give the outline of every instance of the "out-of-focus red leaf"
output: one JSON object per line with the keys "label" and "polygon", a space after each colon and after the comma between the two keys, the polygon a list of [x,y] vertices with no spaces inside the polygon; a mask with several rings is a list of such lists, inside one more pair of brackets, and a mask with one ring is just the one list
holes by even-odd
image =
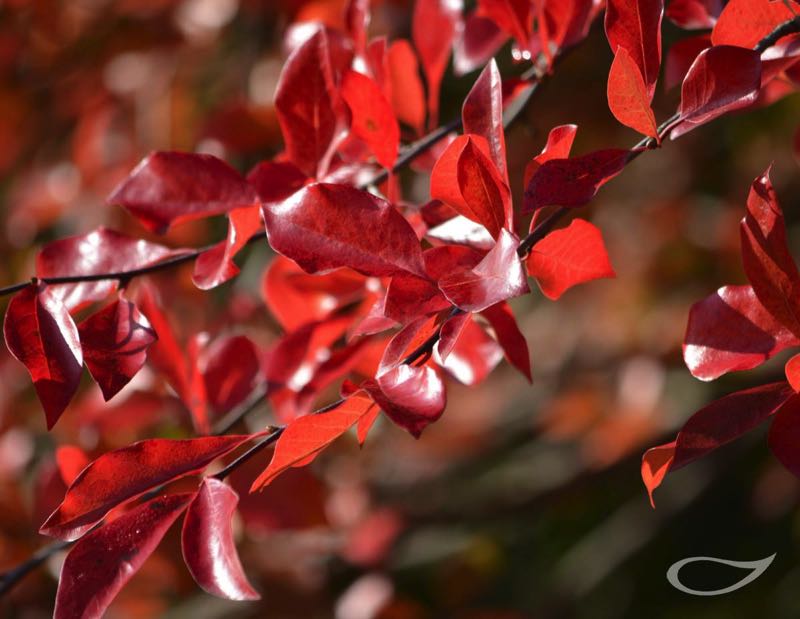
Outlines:
{"label": "out-of-focus red leaf", "polygon": [[322,178],[327,171],[333,151],[346,132],[346,117],[337,88],[328,31],[321,27],[316,33],[293,52],[284,65],[276,90],[275,105],[284,139],[288,159],[310,177]]}
{"label": "out-of-focus red leaf", "polygon": [[752,50],[726,45],[720,46],[716,45],[701,52],[690,67],[682,84],[681,103],[679,108],[680,120],[671,130],[670,137],[674,139],[723,114],[752,104],[757,98],[761,82],[761,63],[759,54]]}
{"label": "out-of-focus red leaf", "polygon": [[273,456],[267,468],[256,478],[251,487],[252,492],[263,488],[289,467],[307,465],[326,447],[337,438],[343,434],[361,418],[369,413],[374,406],[373,402],[361,394],[354,394],[329,410],[300,417],[288,424],[275,445]]}
{"label": "out-of-focus red leaf", "polygon": [[392,42],[388,50],[387,62],[391,86],[392,106],[398,120],[413,128],[420,134],[424,132],[426,112],[425,92],[420,77],[417,57],[410,43],[404,39],[399,39]]}
{"label": "out-of-focus red leaf", "polygon": [[772,452],[788,471],[800,478],[800,453],[797,448],[800,437],[800,397],[793,395],[776,413],[769,430],[768,437],[768,443]]}
{"label": "out-of-focus red leaf", "polygon": [[344,12],[346,29],[348,34],[353,41],[355,48],[359,54],[363,54],[367,46],[367,32],[371,17],[370,13],[369,0],[348,0]]}
{"label": "out-of-focus red leaf", "polygon": [[533,247],[526,261],[529,275],[536,278],[544,295],[553,300],[557,299],[567,290],[575,285],[601,278],[611,278],[615,277],[600,230],[589,222],[576,217],[566,228],[551,232]]}
{"label": "out-of-focus red leaf", "polygon": [[478,0],[477,15],[490,19],[503,30],[515,38],[517,43],[521,49],[526,50],[530,49],[533,17],[533,2],[529,0]]}
{"label": "out-of-focus red leaf", "polygon": [[465,311],[479,312],[499,302],[525,294],[529,291],[526,277],[517,253],[519,242],[508,230],[501,230],[496,245],[473,269],[456,272],[439,280],[439,287],[447,298],[455,305]]}
{"label": "out-of-focus red leaf", "polygon": [[427,0],[415,3],[412,21],[412,40],[421,60],[427,83],[428,122],[430,127],[434,127],[438,124],[439,94],[441,82],[447,65],[456,31],[456,26],[460,20],[462,8],[462,0]]}
{"label": "out-of-focus red leaf", "polygon": [[444,363],[456,344],[463,330],[471,319],[471,314],[466,312],[459,312],[446,320],[442,325],[439,332],[439,338],[436,346],[436,350],[439,356],[439,360]]}
{"label": "out-of-focus red leaf", "polygon": [[800,338],[800,275],[788,247],[784,217],[770,180],[769,169],[753,181],[747,202],[746,214],[741,223],[741,239],[742,255],[745,272],[758,299],[771,315]]}
{"label": "out-of-focus red leaf", "polygon": [[262,161],[252,168],[247,176],[247,180],[254,188],[262,202],[275,202],[283,200],[302,187],[307,180],[306,175],[293,163],[286,161]]}
{"label": "out-of-focus red leaf", "polygon": [[502,79],[495,60],[491,59],[479,76],[463,103],[462,109],[463,129],[465,134],[473,134],[481,136],[487,141],[491,158],[504,181],[508,183],[506,164],[506,152],[505,137],[503,125],[503,104]]}
{"label": "out-of-focus red leaf", "polygon": [[701,29],[714,27],[722,9],[724,4],[722,0],[670,0],[666,10],[666,16],[674,23],[680,27],[686,29]]}
{"label": "out-of-focus red leaf", "polygon": [[174,223],[230,212],[234,209],[257,204],[258,199],[254,190],[239,173],[224,162],[211,155],[179,152],[154,152],[141,161],[128,177],[119,184],[108,198],[107,203],[122,206],[132,213],[149,230],[163,234]]}
{"label": "out-of-focus red leaf", "polygon": [[595,196],[600,187],[620,173],[637,151],[620,149],[606,149],[569,159],[551,159],[540,166],[534,173],[526,187],[524,199],[523,212],[528,213],[546,206],[555,205],[570,207],[577,207],[585,205]]}
{"label": "out-of-focus red leaf", "polygon": [[212,248],[202,253],[196,258],[192,279],[196,286],[203,290],[209,290],[225,282],[238,275],[239,269],[233,260],[236,255],[248,242],[251,237],[261,230],[262,223],[259,206],[251,206],[246,208],[235,209],[228,214],[228,230],[227,239],[219,243]]}
{"label": "out-of-focus red leaf", "polygon": [[484,65],[494,56],[507,39],[507,35],[491,20],[478,14],[474,10],[463,20],[463,25],[458,32],[453,51],[453,64],[454,72],[458,77],[471,72]]}
{"label": "out-of-focus red leaf", "polygon": [[193,498],[194,493],[183,493],[154,498],[85,536],[69,552],[61,570],[54,613],[54,619],[99,619],[116,595],[135,574],[156,548],[169,528]]}
{"label": "out-of-focus red leaf", "polygon": [[658,134],[655,117],[650,105],[650,98],[646,90],[646,86],[638,67],[624,47],[618,47],[610,71],[607,86],[607,95],[609,107],[612,113],[619,122],[647,136],[656,138]]}
{"label": "out-of-focus red leaf", "polygon": [[668,50],[665,65],[664,79],[663,83],[666,90],[672,89],[675,86],[682,83],[689,69],[699,54],[704,50],[711,46],[710,35],[706,33],[682,39],[672,44]]}
{"label": "out-of-focus red leaf", "polygon": [[693,375],[702,380],[713,380],[728,372],[750,369],[758,366],[785,348],[800,345],[800,340],[770,314],[761,303],[750,286],[725,286],[705,299],[693,305],[690,311],[683,347],[684,361]]}
{"label": "out-of-focus red leaf", "polygon": [[537,8],[538,29],[542,50],[551,66],[554,54],[566,47],[575,45],[587,35],[592,21],[597,12],[597,4],[591,0],[535,0],[534,4]]}
{"label": "out-of-focus red leaf", "polygon": [[487,320],[493,329],[498,342],[503,349],[506,359],[515,367],[532,383],[532,378],[530,354],[525,337],[520,330],[509,304],[504,301],[484,309],[481,313]]}
{"label": "out-of-focus red leaf", "polygon": [[65,485],[69,486],[83,469],[90,463],[89,459],[84,451],[77,446],[69,445],[62,445],[56,448],[55,457],[59,473]]}
{"label": "out-of-focus red leaf", "polygon": [[35,390],[44,410],[48,429],[52,429],[77,390],[81,380],[83,358],[78,330],[65,306],[54,296],[46,285],[35,283],[25,288],[14,296],[9,303],[4,320],[4,335],[7,346],[12,355],[26,367],[34,384]]}
{"label": "out-of-focus red leaf", "polygon": [[351,70],[345,74],[341,89],[341,95],[352,113],[351,133],[365,142],[381,165],[388,169],[392,168],[397,157],[400,135],[400,129],[390,103],[374,80],[367,76]]}
{"label": "out-of-focus red leaf", "polygon": [[796,392],[800,392],[800,354],[797,354],[787,361],[785,368],[785,372],[787,380],[794,390]]}
{"label": "out-of-focus red leaf", "polygon": [[577,125],[570,124],[555,127],[549,131],[547,142],[541,153],[532,159],[526,167],[524,177],[524,186],[527,187],[532,177],[542,164],[552,159],[568,159],[577,129]]}
{"label": "out-of-focus red leaf", "polygon": [[780,1],[758,0],[729,0],[725,5],[712,31],[711,38],[713,45],[730,45],[745,48],[752,48],[781,23],[794,17],[792,10],[784,3]]}
{"label": "out-of-focus red leaf", "polygon": [[259,355],[253,342],[247,336],[237,335],[216,340],[204,353],[205,361],[203,371],[205,390],[210,403],[218,413],[226,413],[247,399],[253,391],[261,369]]}
{"label": "out-of-focus red leaf", "polygon": [[[91,232],[54,241],[44,246],[36,258],[36,273],[39,278],[93,275],[139,269],[155,264],[167,258],[178,256],[188,250],[173,250],[159,244],[137,239],[104,227],[100,227]],[[50,289],[52,295],[59,299],[71,310],[78,309],[89,303],[103,300],[118,287],[118,280],[110,280],[53,285]]]}
{"label": "out-of-focus red leaf", "polygon": [[676,470],[728,443],[756,427],[780,409],[795,393],[785,381],[736,392],[713,402],[695,413],[684,425],[673,444],[653,448],[646,453],[642,469],[644,480],[652,497],[652,493],[662,481],[667,472]]}
{"label": "out-of-focus red leaf", "polygon": [[115,301],[87,318],[78,325],[78,329],[85,362],[89,371],[101,390],[106,401],[118,393],[138,372],[145,363],[148,348],[158,337],[148,321],[133,303],[120,295]]}
{"label": "out-of-focus red leaf", "polygon": [[459,332],[447,357],[443,360],[441,365],[451,376],[464,385],[475,386],[483,382],[504,356],[502,350],[498,343],[487,334],[484,329],[474,321],[471,314],[467,314],[467,319]]}
{"label": "out-of-focus red leaf", "polygon": [[261,598],[247,579],[240,561],[233,538],[232,521],[238,501],[238,494],[229,486],[213,477],[204,479],[197,493],[188,506],[182,529],[182,553],[188,569],[199,586],[208,593],[225,599],[238,600],[255,600]]}
{"label": "out-of-focus red leaf", "polygon": [[404,271],[424,276],[421,251],[417,237],[410,225],[391,204],[369,193],[347,185],[317,183],[305,187],[280,204],[265,204],[263,212],[270,244],[274,249],[298,263],[305,271],[312,273],[343,267],[349,267],[366,275],[385,276]]}
{"label": "out-of-focus red leaf", "polygon": [[73,540],[82,536],[116,506],[167,482],[187,475],[199,473],[212,461],[251,439],[251,435],[231,435],[227,436],[177,440],[167,439],[148,439],[104,454],[89,464],[69,487],[63,501],[40,528],[40,533],[65,540]]}
{"label": "out-of-focus red leaf", "polygon": [[633,62],[637,66],[644,81],[649,103],[653,96],[661,62],[661,25],[664,9],[664,0],[638,0],[634,3],[627,0],[608,0],[605,15],[605,32],[611,48],[616,54],[620,47],[627,51]]}

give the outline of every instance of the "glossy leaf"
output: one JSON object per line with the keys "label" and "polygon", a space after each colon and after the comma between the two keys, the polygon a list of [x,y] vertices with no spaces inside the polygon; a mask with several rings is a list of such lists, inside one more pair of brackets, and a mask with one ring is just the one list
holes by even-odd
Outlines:
{"label": "glossy leaf", "polygon": [[730,45],[745,48],[752,48],[763,38],[783,22],[791,19],[795,16],[791,9],[784,3],[780,1],[758,0],[729,0],[719,16],[711,35],[713,46]]}
{"label": "glossy leaf", "polygon": [[649,103],[653,96],[661,62],[661,24],[664,8],[664,0],[638,0],[634,2],[627,0],[608,0],[605,15],[605,30],[611,49],[617,54],[620,47],[626,51],[639,70],[644,82]]}
{"label": "glossy leaf", "polygon": [[607,87],[607,95],[609,107],[612,113],[619,122],[649,137],[657,137],[657,129],[655,117],[649,103],[650,99],[646,90],[646,86],[638,67],[624,47],[618,47],[610,71]]}
{"label": "glossy leaf", "polygon": [[503,125],[503,104],[502,81],[499,70],[495,61],[491,59],[481,73],[464,101],[462,108],[463,130],[465,134],[474,134],[483,137],[488,144],[491,158],[503,179],[507,182],[505,135]]}
{"label": "glossy leaf", "polygon": [[600,230],[587,221],[577,218],[566,228],[551,232],[533,247],[526,261],[528,274],[536,279],[542,291],[549,299],[556,300],[570,287],[597,279],[615,277],[615,273],[610,263]]}
{"label": "glossy leaf", "polygon": [[108,203],[122,206],[134,215],[149,230],[162,234],[175,223],[229,212],[234,209],[257,204],[257,197],[253,189],[238,172],[222,161],[211,155],[204,154],[173,152],[154,152],[145,158],[113,192],[107,199]]}
{"label": "glossy leaf", "polygon": [[385,276],[404,271],[424,276],[421,250],[415,233],[400,213],[389,203],[367,192],[345,185],[318,183],[305,187],[280,204],[264,204],[264,213],[270,245],[277,251],[297,262],[305,271],[312,273],[343,267],[349,267],[366,275]]}
{"label": "glossy leaf", "polygon": [[87,318],[78,325],[78,329],[85,362],[89,371],[101,390],[106,401],[118,393],[138,372],[145,363],[148,347],[157,340],[156,334],[148,321],[133,303],[120,295],[118,299]]}
{"label": "glossy leaf", "polygon": [[453,51],[453,64],[454,72],[458,77],[471,72],[485,65],[497,52],[507,39],[507,35],[491,20],[478,14],[476,11],[471,11],[463,21],[463,26],[459,29]]}
{"label": "glossy leaf", "polygon": [[495,336],[503,351],[507,360],[525,376],[532,383],[532,376],[530,354],[526,339],[519,327],[509,304],[504,301],[484,309],[481,313],[487,320],[493,329]]}
{"label": "glossy leaf", "polygon": [[85,536],[69,552],[61,570],[53,619],[99,619],[116,595],[135,574],[156,548],[172,524],[186,507],[194,496],[191,492],[154,498]]}
{"label": "glossy leaf", "polygon": [[474,321],[471,314],[467,314],[468,318],[458,334],[447,357],[443,359],[441,364],[448,374],[463,385],[475,386],[483,382],[502,359],[504,354],[498,343],[487,334],[485,330]]}
{"label": "glossy leaf", "polygon": [[184,476],[201,472],[210,462],[234,449],[253,437],[248,435],[231,435],[227,436],[177,440],[167,439],[151,439],[140,441],[129,446],[105,453],[87,466],[69,487],[63,501],[40,528],[40,533],[65,540],[73,540],[82,536],[115,507],[167,482]]}
{"label": "glossy leaf", "polygon": [[784,467],[796,476],[800,478],[800,454],[798,454],[797,446],[800,439],[800,397],[794,394],[778,411],[771,424],[768,436],[768,443],[771,450]]}
{"label": "glossy leaf", "polygon": [[786,348],[800,345],[800,340],[770,314],[761,303],[750,286],[728,286],[720,288],[717,292],[691,307],[683,348],[684,361],[693,375],[702,380],[713,380],[728,372],[754,368]]}
{"label": "glossy leaf", "polygon": [[526,294],[529,290],[522,264],[517,254],[519,242],[509,231],[502,230],[495,246],[473,269],[456,272],[439,280],[439,287],[447,298],[455,305],[465,311],[479,312],[502,301]]}
{"label": "glossy leaf", "polygon": [[181,547],[185,562],[196,583],[207,592],[221,598],[235,600],[255,600],[261,598],[247,579],[237,553],[233,536],[232,521],[238,502],[238,495],[230,486],[212,477],[206,477],[188,507],[182,529]]}
{"label": "glossy leaf", "polygon": [[350,109],[352,117],[351,133],[366,143],[380,164],[386,168],[391,169],[397,157],[400,134],[400,130],[390,103],[374,80],[360,73],[349,71],[344,76],[341,91],[342,97]]}
{"label": "glossy leaf", "polygon": [[26,367],[34,384],[35,390],[45,412],[48,430],[52,428],[77,391],[81,379],[83,358],[78,331],[66,308],[51,292],[49,287],[41,284],[31,284],[15,295],[9,303],[4,320],[4,335],[7,346],[12,355]]}

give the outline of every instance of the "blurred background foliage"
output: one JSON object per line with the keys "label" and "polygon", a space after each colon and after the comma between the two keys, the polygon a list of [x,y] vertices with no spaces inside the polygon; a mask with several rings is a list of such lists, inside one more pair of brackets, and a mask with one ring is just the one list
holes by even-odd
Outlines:
{"label": "blurred background foliage", "polygon": [[[669,438],[693,411],[722,394],[781,377],[784,356],[757,370],[705,384],[691,378],[681,361],[681,343],[689,306],[723,284],[744,282],[739,256],[738,225],[751,180],[773,162],[773,179],[795,242],[800,238],[800,180],[792,147],[800,100],[790,95],[767,107],[727,116],[637,160],[583,211],[604,233],[618,277],[571,290],[556,304],[535,293],[513,303],[532,351],[535,381],[531,387],[504,363],[477,389],[451,384],[447,414],[418,440],[382,423],[361,451],[353,438],[338,442],[308,469],[292,470],[262,494],[246,497],[246,486],[266,463],[260,459],[232,477],[243,498],[237,526],[243,563],[264,599],[256,603],[230,603],[202,594],[182,567],[175,530],[114,602],[108,617],[246,617],[368,619],[640,618],[797,617],[800,613],[799,483],[775,463],[760,431],[667,478],[652,511],[638,476],[643,449]],[[282,149],[272,99],[284,56],[281,39],[288,24],[314,20],[340,27],[343,0],[2,0],[0,15],[0,282],[28,278],[40,243],[105,224],[145,238],[147,233],[122,210],[104,205],[105,195],[145,154],[154,149],[200,150],[222,156],[242,171]],[[122,396],[106,407],[89,382],[50,435],[23,368],[3,351],[0,367],[0,570],[20,562],[46,541],[34,531],[64,493],[53,464],[54,446],[73,443],[94,454],[146,437],[179,434],[182,414],[173,397]],[[615,122],[606,105],[606,77],[612,56],[598,23],[587,40],[561,62],[507,138],[512,186],[521,198],[523,166],[543,145],[550,127],[567,122],[580,125],[574,153],[635,143],[636,135]],[[192,288],[189,267],[158,277],[171,290],[170,309],[184,335],[237,329],[266,344],[279,334],[259,295],[259,279],[270,252],[255,247],[238,279],[208,294]],[[663,577],[670,564],[687,556],[708,555],[739,560],[756,560],[777,552],[776,561],[756,583],[722,598],[691,597],[674,590]],[[56,557],[0,602],[4,617],[49,617],[61,557]],[[374,0],[371,32],[409,37],[410,1]],[[176,245],[200,245],[222,237],[224,221],[179,225],[166,239]],[[443,118],[455,115],[476,74],[456,77],[449,68],[442,95]],[[741,577],[732,571],[686,568],[682,578],[697,589],[724,586]],[[409,200],[426,200],[427,177],[406,172],[403,178]],[[678,93],[661,89],[656,98],[657,117],[666,119],[677,105]],[[665,21],[665,49],[684,34]],[[507,48],[500,53],[501,66],[514,73]]]}

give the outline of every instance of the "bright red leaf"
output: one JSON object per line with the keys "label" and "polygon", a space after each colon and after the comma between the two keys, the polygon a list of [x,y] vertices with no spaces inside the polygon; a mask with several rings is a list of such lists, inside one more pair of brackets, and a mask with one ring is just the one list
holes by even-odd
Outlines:
{"label": "bright red leaf", "polygon": [[487,320],[491,326],[507,360],[515,367],[532,383],[532,376],[530,354],[526,340],[519,327],[509,304],[504,301],[484,309],[481,313]]}
{"label": "bright red leaf", "polygon": [[351,112],[352,118],[351,133],[365,142],[383,167],[391,169],[397,157],[400,134],[400,129],[390,103],[374,80],[367,76],[351,70],[345,74],[342,85],[341,94]]}
{"label": "bright red leaf", "polygon": [[664,8],[664,0],[638,0],[634,2],[627,0],[608,0],[605,15],[605,31],[611,48],[616,54],[620,47],[626,50],[639,70],[645,85],[649,103],[653,96],[661,62],[661,24]]}
{"label": "bright red leaf", "polygon": [[763,38],[783,22],[791,19],[795,16],[791,9],[782,1],[758,0],[729,0],[722,11],[711,34],[711,39],[714,46],[729,45],[745,48],[752,48]]}
{"label": "bright red leaf", "polygon": [[503,179],[507,182],[505,135],[503,125],[503,104],[502,79],[495,60],[491,59],[481,73],[464,101],[462,108],[463,130],[465,134],[473,134],[481,136],[487,141],[492,160]]}
{"label": "bright red leaf", "polygon": [[426,106],[425,93],[420,77],[417,57],[408,40],[399,39],[392,42],[388,50],[387,60],[392,94],[392,106],[398,120],[413,128],[420,134],[424,132],[426,113]]}
{"label": "bright red leaf", "polygon": [[503,30],[515,38],[518,45],[521,49],[526,50],[530,49],[533,17],[533,3],[529,0],[478,0],[478,15],[491,19]]}
{"label": "bright red leaf", "polygon": [[509,37],[491,20],[479,15],[476,11],[472,11],[466,16],[461,27],[458,32],[453,51],[453,63],[454,73],[459,76],[469,73],[485,65],[493,57]]}
{"label": "bright red leaf", "polygon": [[456,380],[462,384],[470,386],[474,386],[483,382],[502,359],[503,355],[502,349],[496,341],[489,336],[483,328],[474,321],[471,314],[466,314],[467,318],[458,333],[453,339],[451,350],[441,364],[444,369]]}
{"label": "bright red leaf", "polygon": [[658,134],[655,117],[650,105],[650,98],[646,90],[646,86],[638,67],[624,47],[618,47],[610,70],[607,87],[607,97],[610,110],[619,122],[647,136],[656,138]]}
{"label": "bright red leaf", "polygon": [[785,372],[787,380],[794,390],[796,392],[800,392],[800,354],[799,354],[792,357],[785,365]]}

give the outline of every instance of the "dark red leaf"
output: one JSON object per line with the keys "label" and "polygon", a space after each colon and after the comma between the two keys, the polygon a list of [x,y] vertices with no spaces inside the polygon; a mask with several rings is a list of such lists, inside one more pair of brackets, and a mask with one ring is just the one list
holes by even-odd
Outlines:
{"label": "dark red leaf", "polygon": [[341,267],[349,267],[366,275],[385,276],[404,271],[424,276],[421,250],[414,230],[391,204],[367,192],[345,185],[318,183],[305,187],[280,204],[265,204],[263,210],[270,244],[274,249],[295,261],[309,274]]}
{"label": "dark red leaf", "polygon": [[552,159],[568,159],[577,129],[577,125],[560,125],[550,130],[546,144],[541,153],[532,159],[526,167],[524,177],[524,185],[526,188],[532,177],[542,164]]}
{"label": "dark red leaf", "polygon": [[216,340],[204,353],[203,377],[205,384],[205,391],[211,404],[218,413],[226,413],[246,400],[252,394],[261,370],[259,354],[253,342],[247,336],[237,335]]}
{"label": "dark red leaf", "polygon": [[247,579],[238,556],[233,536],[232,521],[238,502],[238,495],[231,487],[212,477],[206,477],[188,507],[182,529],[182,553],[188,569],[199,586],[208,593],[225,599],[238,600],[255,600],[260,598]]}
{"label": "dark red leaf", "polygon": [[529,292],[527,281],[521,262],[516,252],[520,242],[507,230],[502,230],[495,246],[475,268],[454,273],[439,280],[439,287],[447,298],[455,305],[463,310],[475,312],[481,311],[497,303]]}
{"label": "dark red leaf", "polygon": [[471,314],[465,314],[468,318],[454,339],[453,345],[446,358],[442,360],[441,365],[451,376],[462,384],[470,386],[474,386],[482,383],[502,359],[503,353],[498,343],[487,334],[485,330],[474,321]]}
{"label": "dark red leaf", "polygon": [[474,134],[482,137],[487,141],[491,158],[503,179],[508,183],[506,164],[506,150],[503,123],[503,104],[502,81],[496,62],[492,58],[479,76],[463,103],[462,110],[463,128],[464,134]]}
{"label": "dark red leaf", "polygon": [[690,312],[683,347],[684,361],[693,375],[703,380],[713,380],[728,372],[754,368],[787,347],[800,346],[800,340],[773,317],[760,302],[750,286],[725,286],[707,298],[693,305]]}
{"label": "dark red leaf", "polygon": [[492,20],[481,16],[473,10],[463,21],[463,25],[458,32],[453,51],[453,64],[454,72],[458,77],[469,73],[486,64],[504,44],[508,37]]}
{"label": "dark red leaf", "polygon": [[99,386],[106,402],[118,393],[138,372],[145,363],[148,348],[158,337],[148,321],[133,303],[120,295],[118,299],[101,310],[93,314],[79,324],[78,329],[85,362],[90,373]]}
{"label": "dark red leaf", "polygon": [[664,81],[664,88],[668,90],[682,83],[689,69],[699,54],[704,50],[711,46],[710,34],[700,34],[700,35],[689,37],[673,43],[668,50],[665,64]]}
{"label": "dark red leaf", "polygon": [[439,316],[418,318],[402,328],[394,335],[385,349],[377,373],[383,373],[404,363],[407,357],[422,347],[428,347],[432,338],[439,330],[442,320]]}
{"label": "dark red leaf", "polygon": [[757,98],[761,82],[761,61],[758,53],[748,49],[726,45],[708,48],[699,54],[688,71],[682,85],[681,102],[679,109],[680,121],[671,129],[670,138],[674,139],[723,114],[752,104]]}
{"label": "dark red leaf", "polygon": [[99,619],[116,595],[135,574],[156,548],[170,527],[193,498],[194,493],[184,493],[154,498],[85,536],[69,552],[61,570],[53,619]]}
{"label": "dark red leaf", "polygon": [[478,0],[478,15],[490,19],[506,32],[515,38],[517,43],[522,50],[530,50],[533,15],[533,3],[529,0]]}
{"label": "dark red leaf", "polygon": [[724,4],[722,0],[670,0],[666,10],[667,17],[674,23],[680,27],[686,29],[697,29],[712,28],[715,24]]}
{"label": "dark red leaf", "polygon": [[611,48],[615,53],[621,47],[627,51],[634,64],[638,67],[645,84],[649,103],[653,96],[661,62],[661,24],[664,8],[664,0],[638,0],[634,3],[627,0],[608,0],[605,15],[605,31]]}
{"label": "dark red leaf", "polygon": [[221,160],[206,154],[171,152],[155,152],[148,155],[112,193],[107,199],[107,203],[121,205],[136,216],[145,227],[154,232],[163,233],[172,225],[180,222],[229,212],[234,209],[257,204],[258,199],[254,190],[237,171]]}
{"label": "dark red leaf", "polygon": [[601,278],[614,278],[615,273],[610,263],[600,230],[590,223],[582,219],[576,218],[565,228],[551,232],[533,247],[526,261],[528,274],[536,279],[544,295],[553,300],[557,299],[567,290],[575,285]]}
{"label": "dark red leaf", "polygon": [[44,409],[48,430],[53,427],[77,390],[81,379],[83,359],[78,330],[64,305],[52,294],[49,287],[41,284],[31,284],[13,297],[8,306],[4,321],[4,337],[10,353],[28,369],[38,397]]}
{"label": "dark red leaf", "polygon": [[254,166],[247,176],[248,182],[253,186],[262,202],[276,202],[284,200],[304,185],[308,179],[299,168],[292,163],[288,162],[263,161]]}
{"label": "dark red leaf", "polygon": [[140,441],[129,446],[105,453],[87,466],[69,487],[63,501],[40,528],[40,533],[65,540],[73,540],[82,536],[116,506],[163,484],[187,475],[199,473],[211,462],[252,438],[248,435],[232,435],[228,436],[176,440],[168,439],[152,439]]}
{"label": "dark red leaf", "polygon": [[435,282],[409,274],[400,274],[393,277],[388,287],[384,304],[384,315],[400,324],[404,324],[420,316],[437,312],[450,307],[450,303],[443,297]]}
{"label": "dark red leaf", "polygon": [[752,48],[782,22],[792,19],[795,13],[782,1],[759,0],[729,0],[722,11],[711,34],[711,39],[714,46],[729,45],[745,48]]}
{"label": "dark red leaf", "polygon": [[783,465],[787,469],[796,476],[800,478],[800,453],[797,448],[800,437],[800,397],[793,395],[776,413],[769,430],[768,437],[768,443],[772,452]]}
{"label": "dark red leaf", "polygon": [[650,98],[646,90],[646,86],[638,67],[624,47],[618,47],[610,71],[607,86],[607,95],[609,107],[612,113],[619,122],[647,136],[656,138],[658,134],[655,117],[650,105]]}
{"label": "dark red leaf", "polygon": [[497,340],[504,352],[506,359],[515,367],[532,383],[532,377],[530,355],[526,340],[519,327],[508,303],[502,302],[484,309],[481,313],[487,320],[494,331]]}
{"label": "dark red leaf", "polygon": [[425,92],[420,77],[417,57],[408,41],[403,39],[399,39],[392,42],[388,50],[388,65],[392,96],[392,106],[398,120],[410,126],[420,134],[424,132],[426,112]]}

